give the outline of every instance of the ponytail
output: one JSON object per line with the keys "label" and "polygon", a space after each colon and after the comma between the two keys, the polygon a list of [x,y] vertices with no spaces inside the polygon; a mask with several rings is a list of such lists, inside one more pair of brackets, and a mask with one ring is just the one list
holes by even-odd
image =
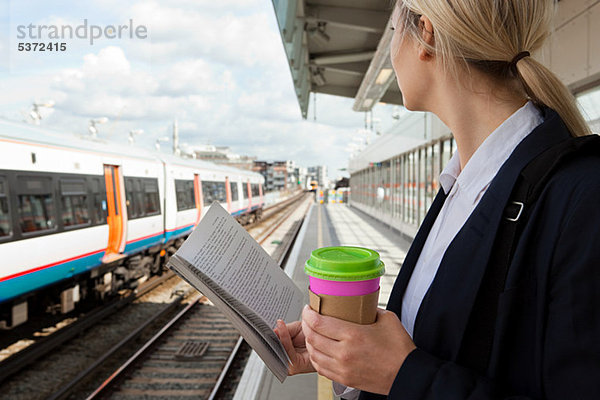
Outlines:
{"label": "ponytail", "polygon": [[525,57],[516,63],[516,68],[519,77],[529,98],[538,104],[544,105],[556,111],[565,123],[572,136],[576,137],[591,134],[591,130],[584,119],[578,108],[574,97],[564,84],[560,81],[556,75],[540,63],[531,57]]}
{"label": "ponytail", "polygon": [[[450,72],[454,72],[459,64],[475,66],[485,73],[510,86],[518,81],[522,87],[518,89],[539,105],[544,105],[555,110],[560,116],[573,136],[584,136],[592,132],[578,109],[574,97],[557,76],[537,61],[527,55],[540,49],[550,33],[554,11],[555,2],[548,0],[398,0],[395,6],[399,8],[399,23],[403,28],[403,34],[407,33],[423,47],[432,53],[438,55]],[[432,46],[423,40],[418,22],[420,15],[425,15],[431,20],[435,33],[435,44]]]}

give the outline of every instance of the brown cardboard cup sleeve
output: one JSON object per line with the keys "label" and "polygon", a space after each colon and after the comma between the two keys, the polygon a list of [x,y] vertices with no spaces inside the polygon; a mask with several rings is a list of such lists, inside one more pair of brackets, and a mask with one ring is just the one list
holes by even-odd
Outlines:
{"label": "brown cardboard cup sleeve", "polygon": [[316,294],[309,289],[309,295],[310,307],[322,315],[331,316],[351,322],[362,324],[371,324],[376,322],[379,290],[370,294],[359,296],[337,296],[320,294]]}

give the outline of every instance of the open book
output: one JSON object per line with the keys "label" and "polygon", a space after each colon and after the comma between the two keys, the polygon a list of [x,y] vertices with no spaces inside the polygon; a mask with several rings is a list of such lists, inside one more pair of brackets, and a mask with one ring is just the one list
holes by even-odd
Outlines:
{"label": "open book", "polygon": [[232,323],[278,379],[282,382],[286,379],[289,358],[277,336],[273,331],[279,318],[287,322],[299,320],[304,301],[302,292],[277,264],[231,215],[215,201],[196,228],[181,247],[169,260],[168,266],[215,304]]}

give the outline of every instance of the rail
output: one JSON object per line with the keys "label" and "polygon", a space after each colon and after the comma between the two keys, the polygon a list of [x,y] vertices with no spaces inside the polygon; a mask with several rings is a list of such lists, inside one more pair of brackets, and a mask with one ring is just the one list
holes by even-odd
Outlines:
{"label": "rail", "polygon": [[[198,302],[200,298],[199,296],[194,302],[189,305],[170,321],[139,350],[132,356],[96,389],[92,394],[87,397],[87,400],[93,400],[106,397],[117,390],[118,386],[123,383],[127,376],[132,375],[132,370],[142,363],[144,358],[148,358],[151,351],[162,338],[180,321],[191,312],[191,311]],[[227,381],[226,377],[231,373],[230,369],[237,357],[243,342],[243,338],[239,336],[220,373],[213,388],[208,396],[211,400],[217,398],[222,388],[223,383]],[[284,250],[277,252],[275,259],[280,266],[284,264],[294,241],[302,224],[303,218],[294,224],[284,237],[284,242],[278,247]],[[271,228],[261,235],[262,241],[266,240],[296,209],[291,206],[291,210],[286,210],[280,217],[276,219]],[[278,208],[279,211],[283,211],[291,205],[300,200],[305,200],[305,195],[301,194],[285,205]]]}
{"label": "rail", "polygon": [[106,305],[100,307],[69,325],[42,339],[34,343],[17,353],[9,357],[0,364],[0,382],[21,370],[32,363],[96,324],[105,318],[111,315],[117,310],[121,308],[154,289],[174,276],[173,272],[170,271],[157,278],[148,281],[136,291],[130,292]]}

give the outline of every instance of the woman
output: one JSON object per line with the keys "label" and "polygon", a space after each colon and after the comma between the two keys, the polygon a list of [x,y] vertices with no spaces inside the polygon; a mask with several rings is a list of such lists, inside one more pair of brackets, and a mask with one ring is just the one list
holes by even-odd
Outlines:
{"label": "woman", "polygon": [[[323,316],[305,307],[301,321],[286,325],[279,322],[276,330],[293,362],[289,374],[314,371],[344,385],[362,390],[360,399],[379,398],[377,394],[399,399],[524,398],[585,399],[600,398],[600,157],[583,155],[564,164],[549,180],[533,208],[524,211],[525,225],[517,243],[493,320],[493,333],[480,338],[471,320],[479,305],[480,289],[496,243],[494,239],[519,174],[528,163],[545,150],[573,136],[589,135],[589,130],[568,90],[553,74],[529,55],[540,48],[548,35],[554,7],[553,0],[406,0],[398,2],[391,17],[394,31],[390,54],[407,109],[433,112],[452,130],[458,149],[440,176],[441,189],[415,239],[398,276],[386,311],[379,310],[376,324],[362,326]],[[468,350],[479,339],[491,343],[490,356]]]}

